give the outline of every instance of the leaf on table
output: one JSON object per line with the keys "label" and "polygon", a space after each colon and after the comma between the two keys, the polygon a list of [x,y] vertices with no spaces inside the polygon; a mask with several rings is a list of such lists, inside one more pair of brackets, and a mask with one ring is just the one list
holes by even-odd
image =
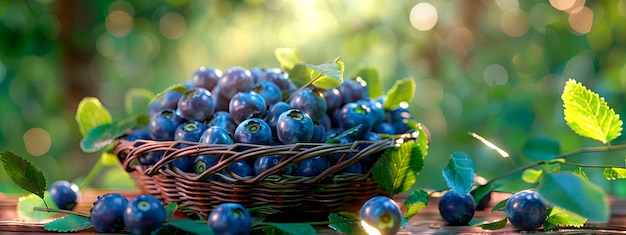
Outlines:
{"label": "leaf on table", "polygon": [[131,117],[116,122],[102,125],[94,128],[89,131],[85,137],[81,139],[80,145],[81,149],[85,152],[95,152],[104,149],[107,145],[111,144],[114,140],[124,135],[128,129],[133,129],[137,124],[137,117]]}
{"label": "leaf on table", "polygon": [[146,89],[140,88],[132,88],[126,92],[124,101],[124,105],[126,112],[127,116],[135,116],[146,115],[148,112],[151,99],[155,96],[154,92]]}
{"label": "leaf on table", "polygon": [[506,203],[508,202],[508,198],[499,202],[492,208],[492,212],[499,211],[504,211],[505,209]]}
{"label": "leaf on table", "polygon": [[318,233],[311,224],[307,223],[283,223],[265,222],[260,223],[269,227],[263,229],[267,232],[271,232],[271,234],[279,234],[277,230],[281,232],[286,234],[297,235],[314,235]]}
{"label": "leaf on table", "polygon": [[345,234],[355,234],[355,226],[358,226],[358,221],[354,221],[347,218],[337,213],[330,213],[329,216],[329,223],[328,227],[332,229],[337,232]]}
{"label": "leaf on table", "polygon": [[21,188],[29,192],[34,194],[43,199],[46,188],[46,180],[42,172],[25,159],[13,153],[13,152],[8,151],[0,154],[0,160],[3,164],[5,170],[7,174],[12,181]]}
{"label": "leaf on table", "polygon": [[401,80],[396,80],[394,84],[386,93],[386,97],[383,103],[383,108],[386,110],[392,110],[398,107],[401,102],[405,102],[410,100],[414,97],[416,83],[412,77],[408,77]]}
{"label": "leaf on table", "polygon": [[340,59],[335,62],[331,62],[325,63],[319,65],[305,64],[312,71],[311,78],[315,79],[312,84],[316,87],[323,89],[329,89],[338,87],[343,81],[344,64]]}
{"label": "leaf on table", "polygon": [[76,121],[80,132],[83,137],[88,133],[88,131],[98,126],[112,122],[112,118],[110,113],[102,104],[98,98],[92,97],[85,97],[79,102],[75,116]]}
{"label": "leaf on table", "polygon": [[507,223],[507,217],[504,217],[504,218],[493,221],[489,221],[476,225],[483,229],[488,230],[496,230],[501,229],[505,227]]}
{"label": "leaf on table", "polygon": [[407,219],[411,218],[424,208],[426,207],[428,203],[429,195],[426,191],[419,189],[414,191],[405,199],[403,203],[406,210],[404,217]]}
{"label": "leaf on table", "polygon": [[611,167],[609,168],[605,168],[603,171],[603,176],[608,180],[613,180],[622,179],[626,178],[626,170],[625,168]]}
{"label": "leaf on table", "polygon": [[474,180],[474,163],[470,155],[462,152],[457,152],[452,154],[450,159],[446,167],[443,171],[443,175],[446,182],[450,189],[455,192],[461,195],[465,195],[471,191]]}
{"label": "leaf on table", "polygon": [[72,232],[76,232],[92,227],[92,224],[89,218],[81,216],[73,215],[66,215],[68,216],[61,217],[53,220],[49,222],[44,225],[44,229],[47,231],[59,232],[63,233]]}
{"label": "leaf on table", "polygon": [[35,211],[34,208],[36,207],[43,208],[47,207],[56,209],[58,208],[47,192],[44,195],[43,201],[39,196],[34,194],[30,194],[19,198],[16,208],[18,219],[25,220],[32,220],[39,221],[43,220],[48,219],[56,215],[57,213],[41,211]]}
{"label": "leaf on table", "polygon": [[531,160],[540,161],[550,160],[559,157],[561,151],[560,142],[554,139],[546,137],[535,137],[528,140],[525,144],[523,150],[524,154],[528,156]]}
{"label": "leaf on table", "polygon": [[359,77],[364,80],[367,84],[367,88],[369,96],[370,97],[375,98],[379,97],[384,94],[383,93],[383,89],[381,80],[377,69],[373,68],[362,68],[357,71],[356,76]]}
{"label": "leaf on table", "polygon": [[207,226],[206,221],[193,220],[185,219],[176,219],[168,222],[167,224],[181,230],[194,234],[210,235],[214,234],[214,232],[211,227]]}
{"label": "leaf on table", "polygon": [[472,195],[474,199],[476,204],[478,205],[479,201],[485,196],[495,189],[501,186],[500,184],[494,183],[490,183],[482,185],[481,185],[475,188],[470,192]]}
{"label": "leaf on table", "polygon": [[536,190],[544,199],[553,205],[560,207],[584,217],[593,222],[606,222],[610,217],[609,203],[605,192],[598,186],[575,175],[570,172],[560,172],[544,175]]}
{"label": "leaf on table", "polygon": [[531,184],[536,184],[544,173],[542,169],[537,169],[539,170],[533,169],[527,169],[525,170],[524,170],[521,177],[524,182]]}
{"label": "leaf on table", "polygon": [[570,211],[564,209],[556,206],[552,206],[549,211],[546,221],[550,223],[558,226],[577,227],[582,227],[587,220],[587,219]]}
{"label": "leaf on table", "polygon": [[424,164],[424,156],[422,156],[422,151],[419,144],[414,141],[406,141],[398,147],[387,149],[376,162],[373,167],[373,177],[376,183],[392,195],[409,190],[415,182],[419,173],[422,169]]}
{"label": "leaf on table", "polygon": [[287,70],[291,70],[295,65],[296,64],[303,62],[303,58],[299,51],[297,49],[293,48],[276,48],[274,52],[276,58],[281,66],[282,67]]}
{"label": "leaf on table", "polygon": [[577,134],[581,136],[597,140],[605,144],[613,140],[621,135],[622,127],[622,122],[619,115],[615,113],[613,109],[609,107],[606,101],[596,93],[588,89],[584,86],[573,79],[569,79],[566,84],[561,97],[564,103],[564,114],[567,125]]}

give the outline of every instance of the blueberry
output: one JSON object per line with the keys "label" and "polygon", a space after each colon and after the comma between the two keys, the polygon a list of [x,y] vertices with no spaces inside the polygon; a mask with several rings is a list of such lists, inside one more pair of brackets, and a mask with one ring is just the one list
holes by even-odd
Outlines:
{"label": "blueberry", "polygon": [[[356,154],[354,153],[333,153],[328,155],[328,159],[330,163],[331,164],[335,164],[343,157],[344,159],[348,159],[354,156]],[[335,129],[328,131],[325,137],[324,138],[324,142],[327,142],[332,139],[336,137],[341,132],[338,130]],[[345,144],[352,143],[353,141],[350,137],[346,136],[342,136],[334,141],[333,144]]]}
{"label": "blueberry", "polygon": [[396,132],[396,134],[402,134],[407,132],[411,130],[412,128],[406,124],[406,120],[412,119],[412,115],[410,113],[406,108],[400,107],[395,109],[388,112],[387,115],[387,122],[391,123],[394,128]]}
{"label": "blueberry", "polygon": [[332,89],[326,89],[324,96],[325,99],[327,104],[327,113],[331,114],[336,110],[342,107],[343,103],[340,91],[338,89],[334,88]]}
{"label": "blueberry", "polygon": [[233,144],[234,142],[229,133],[225,128],[218,126],[212,126],[210,127],[204,131],[200,137],[199,142],[205,144]]}
{"label": "blueberry", "polygon": [[297,143],[306,142],[310,141],[313,135],[314,129],[314,124],[309,115],[302,111],[297,109],[292,109],[282,113],[279,117],[278,121],[276,126],[277,136],[280,141],[285,144],[292,144]]}
{"label": "blueberry", "polygon": [[218,88],[221,95],[229,101],[235,94],[241,92],[253,90],[255,82],[250,73],[247,69],[240,67],[236,66],[230,68],[223,73],[216,87]]}
{"label": "blueberry", "polygon": [[152,116],[149,123],[148,128],[150,135],[153,140],[163,141],[172,140],[174,139],[174,134],[176,129],[184,120],[177,115],[173,109],[165,109],[158,112]]}
{"label": "blueberry", "polygon": [[264,81],[264,82],[257,83],[257,84],[253,90],[255,92],[262,96],[265,101],[266,105],[269,106],[276,103],[281,101],[282,99],[282,93],[280,89],[277,85],[273,83],[268,81]]}
{"label": "blueberry", "polygon": [[340,116],[340,126],[343,130],[347,130],[360,125],[360,127],[355,131],[349,134],[349,136],[355,139],[361,139],[365,134],[371,130],[372,126],[371,120],[373,115],[371,114],[371,110],[366,105],[355,103],[349,103],[344,105],[341,109]]}
{"label": "blueberry", "polygon": [[[253,176],[253,170],[251,166],[245,161],[235,161],[237,162],[232,162],[227,168],[231,173],[241,177]],[[229,175],[226,171],[222,172],[227,175]]]}
{"label": "blueberry", "polygon": [[158,98],[153,101],[149,106],[149,115],[152,116],[156,113],[164,109],[169,109],[176,110],[177,108],[178,103],[179,99],[184,95],[180,92],[175,90],[170,90]]}
{"label": "blueberry", "polygon": [[211,93],[215,101],[216,106],[215,109],[216,113],[218,111],[223,111],[228,112],[230,97],[226,97],[226,96],[222,94],[219,86],[216,86],[212,91],[211,89]]}
{"label": "blueberry", "polygon": [[209,118],[214,114],[215,110],[216,103],[211,94],[211,92],[204,88],[198,87],[199,88],[194,88],[186,92],[179,100],[178,107],[176,111],[178,115],[187,120],[203,121]]}
{"label": "blueberry", "polygon": [[312,158],[306,159],[301,162],[296,166],[295,173],[298,176],[302,176],[306,177],[317,176],[328,168],[330,167],[329,161],[328,161],[326,157],[322,156],[318,156]]}
{"label": "blueberry", "polygon": [[240,204],[236,203],[222,203],[215,207],[208,216],[207,225],[212,228],[213,232],[218,235],[224,234],[235,235],[245,235],[250,234],[252,227],[252,219],[250,214],[247,209]]}
{"label": "blueberry", "polygon": [[448,224],[456,226],[461,225],[467,225],[474,215],[476,205],[473,196],[470,194],[461,195],[451,190],[447,192],[440,198],[438,206],[439,210],[441,216]]}
{"label": "blueberry", "polygon": [[320,143],[325,141],[324,140],[326,133],[326,127],[323,125],[318,123],[314,123],[313,134],[311,139],[310,142],[316,143]]}
{"label": "blueberry", "polygon": [[150,134],[148,130],[144,128],[145,129],[136,129],[132,130],[129,134],[121,138],[128,141],[143,140],[151,140],[151,138]]}
{"label": "blueberry", "polygon": [[222,71],[218,69],[209,67],[202,66],[196,71],[194,73],[189,80],[190,85],[194,88],[197,87],[201,87],[206,89],[210,91],[215,87],[218,81],[222,75]]}
{"label": "blueberry", "polygon": [[344,168],[339,172],[345,173],[349,173],[362,174],[364,170],[362,165],[361,162],[356,162],[354,163],[349,165],[345,168]]}
{"label": "blueberry", "polygon": [[[275,166],[279,164],[284,156],[280,155],[271,155],[269,156],[264,156],[256,158],[255,160],[253,169],[255,174],[258,175]],[[293,167],[289,166],[280,171],[280,172],[288,175],[291,174],[292,168]]]}
{"label": "blueberry", "polygon": [[505,211],[508,219],[516,228],[526,231],[535,230],[543,224],[547,216],[547,206],[538,193],[528,190],[523,190],[512,195],[508,200],[505,207]]}
{"label": "blueberry", "polygon": [[327,111],[327,105],[326,101],[318,91],[315,91],[309,88],[303,88],[303,89],[294,94],[294,95],[290,102],[290,106],[293,108],[298,109],[303,111],[309,115],[313,121],[317,121],[323,118]]}
{"label": "blueberry", "polygon": [[266,122],[261,119],[257,118],[253,118],[242,121],[235,130],[234,141],[238,143],[245,143],[266,145],[270,143],[271,139],[271,131],[269,126]]}
{"label": "blueberry", "polygon": [[267,107],[265,101],[262,96],[257,93],[253,91],[249,91],[245,92],[240,92],[233,96],[229,104],[229,112],[236,123],[241,123],[243,120],[251,118],[264,118],[266,114]]}
{"label": "blueberry", "polygon": [[370,234],[372,234],[369,229],[374,229],[383,235],[391,235],[395,234],[399,231],[401,223],[401,212],[398,206],[391,198],[384,196],[375,196],[366,201],[361,207],[359,215],[362,224]]}
{"label": "blueberry", "polygon": [[374,125],[373,131],[377,133],[383,134],[394,135],[396,134],[396,131],[393,125],[387,122],[382,122],[375,126]]}
{"label": "blueberry", "polygon": [[126,209],[128,201],[125,197],[118,193],[108,193],[98,197],[90,211],[90,215],[89,218],[96,231],[100,233],[113,233],[121,231],[124,227],[124,223],[123,218],[125,208]]}
{"label": "blueberry", "polygon": [[[180,125],[176,130],[174,139],[177,141],[198,142],[203,134],[208,127],[200,122],[196,121],[189,121]],[[184,172],[193,172],[193,162],[195,158],[189,156],[185,156],[176,159],[172,161],[172,164],[179,169]],[[191,145],[186,143],[182,143],[177,147],[184,148]]]}
{"label": "blueberry", "polygon": [[374,100],[368,100],[362,99],[355,102],[358,104],[367,106],[371,112],[372,118],[370,119],[372,123],[372,126],[375,126],[384,121],[385,117],[385,112],[382,106],[382,103],[378,102]]}
{"label": "blueberry", "polygon": [[[372,154],[362,159],[363,165],[368,167],[373,165],[378,159],[379,155],[375,154]],[[378,141],[382,140],[382,139],[377,133],[373,132],[367,132],[361,139],[361,140],[368,141]],[[366,143],[359,145],[359,149],[362,150],[371,145],[369,144],[364,144]]]}
{"label": "blueberry", "polygon": [[343,104],[351,103],[361,99],[368,98],[367,93],[366,83],[360,79],[344,79],[342,83],[338,88],[342,97]]}
{"label": "blueberry", "polygon": [[77,204],[77,201],[80,199],[81,195],[80,191],[77,185],[69,182],[65,180],[60,180],[53,183],[48,190],[51,198],[59,209],[68,210],[73,210]]}
{"label": "blueberry", "polygon": [[274,138],[278,138],[277,136],[276,129],[276,125],[278,121],[279,116],[284,112],[291,109],[291,107],[288,103],[284,102],[280,101],[282,102],[278,102],[275,104],[270,106],[268,110],[266,115],[265,120],[270,127],[272,131],[272,137]]}
{"label": "blueberry", "polygon": [[162,202],[153,196],[144,194],[135,197],[128,201],[123,216],[124,223],[127,229],[131,234],[138,235],[150,234],[155,230],[161,227],[165,221],[166,217],[166,211]]}
{"label": "blueberry", "polygon": [[[220,156],[214,155],[200,155],[195,158],[194,163],[194,171],[196,174],[200,174],[214,166],[219,162]],[[216,175],[211,175],[209,176],[208,176],[207,180],[217,180]]]}
{"label": "blueberry", "polygon": [[276,69],[265,69],[262,74],[258,81],[259,83],[261,82],[268,81],[273,83],[278,86],[281,91],[288,90],[291,88],[292,82],[287,78],[286,74],[279,69],[275,68]]}
{"label": "blueberry", "polygon": [[322,119],[317,121],[317,122],[323,126],[325,130],[329,130],[333,128],[332,120],[328,114],[326,114]]}
{"label": "blueberry", "polygon": [[224,128],[228,131],[229,134],[234,134],[234,130],[236,129],[237,125],[233,119],[231,114],[229,112],[225,111],[219,111],[214,114],[214,115],[212,119],[208,122],[208,126],[218,126]]}
{"label": "blueberry", "polygon": [[138,160],[141,165],[146,165],[146,166],[155,164],[160,160],[162,159],[164,152],[165,151],[151,151],[146,154],[147,155],[139,156]]}

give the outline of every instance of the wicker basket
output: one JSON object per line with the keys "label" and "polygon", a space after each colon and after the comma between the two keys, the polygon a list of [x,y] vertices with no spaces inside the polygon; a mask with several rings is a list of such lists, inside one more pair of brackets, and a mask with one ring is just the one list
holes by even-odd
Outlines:
{"label": "wicker basket", "polygon": [[[132,177],[138,184],[143,193],[150,194],[168,203],[177,202],[181,208],[188,208],[206,217],[215,206],[224,202],[237,202],[249,208],[267,206],[279,210],[282,215],[325,213],[341,211],[349,211],[356,212],[365,201],[374,196],[387,194],[373,181],[371,170],[363,174],[341,173],[342,169],[369,156],[378,158],[385,149],[394,147],[395,139],[384,139],[380,141],[358,141],[348,144],[302,143],[298,144],[271,146],[247,144],[221,145],[210,145],[179,141],[159,141],[137,140],[132,142],[120,139],[115,151],[125,170],[131,173]],[[340,161],[315,177],[303,177],[283,175],[278,173],[290,165],[317,156],[325,156],[330,154],[342,154]],[[281,155],[286,156],[279,164],[258,175],[243,178],[223,170],[235,161],[252,161],[256,158],[270,155]],[[210,154],[221,155],[220,161],[214,166],[199,174],[183,172],[170,165],[173,160],[183,157],[191,157]],[[138,158],[152,151],[164,151],[162,159],[152,166],[143,166],[138,163]],[[350,158],[344,158],[349,154],[355,154]],[[220,177],[208,179],[211,175]]]}

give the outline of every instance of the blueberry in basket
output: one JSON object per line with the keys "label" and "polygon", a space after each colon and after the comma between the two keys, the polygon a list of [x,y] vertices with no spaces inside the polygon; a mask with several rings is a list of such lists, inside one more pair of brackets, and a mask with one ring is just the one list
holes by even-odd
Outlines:
{"label": "blueberry in basket", "polygon": [[373,116],[369,107],[363,104],[352,102],[346,104],[341,108],[340,113],[339,122],[340,126],[343,130],[347,130],[360,125],[360,127],[355,131],[349,134],[349,136],[355,139],[361,139],[365,134],[371,130],[372,126],[372,122]]}
{"label": "blueberry in basket", "polygon": [[312,120],[317,121],[323,118],[327,111],[327,105],[326,101],[322,96],[319,91],[308,88],[304,88],[301,90],[296,92],[291,100],[289,104],[293,108],[301,110],[308,114]]}
{"label": "blueberry in basket", "polygon": [[229,103],[229,112],[236,123],[240,123],[245,120],[251,118],[264,118],[266,114],[267,105],[263,97],[257,93],[253,91],[247,91],[245,92],[239,92],[233,96]]}
{"label": "blueberry in basket", "polygon": [[[264,156],[256,158],[254,164],[253,168],[255,175],[258,175],[279,164],[281,161],[285,156],[281,155],[270,155],[268,156]],[[287,175],[293,174],[292,173],[292,165],[289,165],[281,170],[280,173]]]}
{"label": "blueberry in basket", "polygon": [[183,119],[177,115],[173,109],[164,109],[151,116],[148,128],[151,138],[154,140],[161,141],[173,140],[176,129],[183,121]]}
{"label": "blueberry in basket", "polygon": [[179,99],[184,95],[180,92],[175,90],[170,90],[159,97],[152,102],[149,106],[149,115],[152,116],[158,112],[165,109],[169,109],[176,110],[177,108]]}
{"label": "blueberry in basket", "polygon": [[211,126],[202,133],[200,137],[198,142],[200,143],[207,144],[233,144],[234,142],[228,130],[220,126]]}
{"label": "blueberry in basket", "polygon": [[330,167],[330,165],[326,157],[322,156],[319,156],[315,157],[306,159],[301,162],[297,164],[295,171],[295,175],[299,176],[308,177],[316,176],[318,175]]}
{"label": "blueberry in basket", "polygon": [[367,90],[366,86],[367,84],[359,78],[357,79],[344,79],[338,89],[342,97],[343,104],[345,104],[363,99],[368,98]]}
{"label": "blueberry in basket", "polygon": [[269,106],[266,115],[265,119],[264,119],[271,129],[273,138],[277,138],[276,127],[277,122],[280,115],[281,114],[286,111],[292,109],[290,105],[285,102],[281,101]]}
{"label": "blueberry in basket", "polygon": [[213,116],[211,120],[207,124],[209,127],[214,126],[218,126],[223,128],[227,130],[230,135],[233,135],[237,125],[229,112],[225,111],[217,111]]}
{"label": "blueberry in basket", "polygon": [[203,66],[196,70],[189,80],[189,84],[193,87],[201,87],[206,89],[210,91],[215,87],[218,81],[222,75],[222,71],[218,69],[210,67]]}
{"label": "blueberry in basket", "polygon": [[240,143],[258,144],[265,145],[269,144],[271,141],[271,131],[269,126],[264,120],[257,118],[253,118],[245,120],[239,124],[235,131],[234,140],[235,142]]}
{"label": "blueberry in basket", "polygon": [[305,142],[309,142],[313,136],[314,132],[314,124],[312,120],[309,115],[302,111],[297,109],[291,109],[284,112],[279,116],[276,126],[276,130],[278,139],[284,144],[291,144]]}
{"label": "blueberry in basket", "polygon": [[179,116],[187,120],[203,121],[211,117],[214,113],[216,104],[211,92],[204,88],[200,87],[196,87],[189,90],[180,98],[176,111]]}
{"label": "blueberry in basket", "polygon": [[238,66],[234,66],[225,71],[222,75],[215,88],[219,90],[219,94],[228,101],[239,92],[249,91],[254,88],[255,82],[250,72],[246,69]]}
{"label": "blueberry in basket", "polygon": [[[188,121],[178,126],[175,132],[175,136],[174,140],[179,141],[195,142],[199,142],[200,138],[207,128],[203,123],[196,121]],[[183,156],[172,161],[172,165],[184,172],[194,172],[194,163],[195,157],[189,156]],[[177,148],[185,148],[191,145],[185,143],[181,143]]]}
{"label": "blueberry in basket", "polygon": [[262,96],[267,106],[270,106],[278,102],[282,102],[282,92],[280,88],[275,84],[271,82],[267,81],[261,81],[263,82],[258,82],[253,90],[255,92]]}

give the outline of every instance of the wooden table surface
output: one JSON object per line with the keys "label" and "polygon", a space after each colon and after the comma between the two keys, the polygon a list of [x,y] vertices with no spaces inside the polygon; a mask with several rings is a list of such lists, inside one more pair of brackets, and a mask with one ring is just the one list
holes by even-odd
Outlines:
{"label": "wooden table surface", "polygon": [[[473,220],[469,223],[475,226],[447,226],[439,215],[436,199],[432,199],[429,203],[427,207],[410,220],[406,227],[399,232],[399,234],[515,234],[522,233],[509,224],[505,228],[498,230],[484,230],[475,225],[485,221],[492,221],[500,219],[504,217],[504,213],[500,212],[491,212],[491,208],[481,211],[477,211]],[[549,234],[626,234],[626,200],[611,199],[611,206],[612,216],[609,222],[604,224],[588,224],[581,228],[564,228],[557,231],[548,231],[550,232],[536,231],[532,233]],[[41,222],[30,222],[17,220],[17,214],[15,208],[17,201],[17,197],[12,195],[10,196],[0,194],[0,234],[50,234],[50,232],[46,232]],[[89,191],[83,192],[83,196],[75,211],[88,212],[98,196],[106,192],[101,191]],[[505,199],[509,195],[501,194],[496,194],[492,197],[491,206],[499,201]],[[332,230],[322,227],[319,231],[320,234],[335,234]],[[92,234],[97,232],[92,229],[88,229],[80,232],[79,234]],[[124,194],[131,197],[138,194],[138,192],[125,192]]]}

